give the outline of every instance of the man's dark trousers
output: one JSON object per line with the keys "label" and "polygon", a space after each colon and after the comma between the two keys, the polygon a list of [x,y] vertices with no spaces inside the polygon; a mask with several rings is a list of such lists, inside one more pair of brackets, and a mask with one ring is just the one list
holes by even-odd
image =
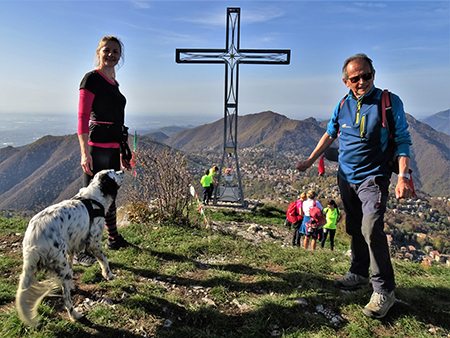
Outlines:
{"label": "man's dark trousers", "polygon": [[388,190],[390,179],[382,176],[374,177],[370,177],[360,184],[351,184],[338,176],[338,182],[346,216],[346,231],[351,237],[352,258],[350,272],[366,277],[369,277],[369,267],[371,267],[373,288],[375,292],[389,292],[395,289],[395,285],[394,274],[391,262],[386,236],[384,232],[384,215],[388,198]]}

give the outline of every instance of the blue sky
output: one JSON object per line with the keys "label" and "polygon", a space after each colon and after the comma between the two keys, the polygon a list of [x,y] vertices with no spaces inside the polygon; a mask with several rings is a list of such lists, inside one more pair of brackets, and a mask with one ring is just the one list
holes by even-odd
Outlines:
{"label": "blue sky", "polygon": [[388,88],[402,98],[407,112],[419,118],[450,108],[450,13],[448,1],[140,1],[8,1],[0,0],[0,114],[47,113],[77,115],[78,84],[84,74],[92,69],[96,46],[102,36],[112,34],[121,38],[125,46],[125,63],[116,76],[127,99],[126,115],[165,116],[182,116],[207,123],[223,118],[224,65],[175,64],[175,48],[225,48],[226,7],[241,7],[241,48],[291,49],[291,64],[287,66],[277,65],[240,65],[239,115],[271,110],[295,119],[303,119],[311,116],[321,119],[329,118],[336,104],[347,91],[341,79],[341,67],[346,57],[362,51],[373,59],[376,72],[375,84],[381,88]]}

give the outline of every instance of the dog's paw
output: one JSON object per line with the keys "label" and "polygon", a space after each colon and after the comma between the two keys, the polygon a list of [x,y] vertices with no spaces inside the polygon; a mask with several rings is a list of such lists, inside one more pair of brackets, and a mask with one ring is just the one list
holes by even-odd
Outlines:
{"label": "dog's paw", "polygon": [[70,315],[70,319],[73,321],[77,321],[80,320],[83,316],[84,315],[80,313],[75,310],[74,309]]}
{"label": "dog's paw", "polygon": [[116,276],[114,274],[110,273],[105,278],[110,281],[114,280]]}

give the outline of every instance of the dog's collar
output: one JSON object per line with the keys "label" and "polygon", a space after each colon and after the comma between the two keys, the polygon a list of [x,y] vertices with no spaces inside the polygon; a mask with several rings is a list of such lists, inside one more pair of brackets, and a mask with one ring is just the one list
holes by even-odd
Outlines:
{"label": "dog's collar", "polygon": [[[90,219],[90,223],[91,225],[95,217],[105,217],[105,210],[102,204],[101,205],[98,201],[91,199],[87,199],[80,197],[74,197],[73,200],[78,200],[82,202],[85,206],[88,211],[88,212]],[[98,209],[94,209],[92,205],[93,204],[100,208]]]}

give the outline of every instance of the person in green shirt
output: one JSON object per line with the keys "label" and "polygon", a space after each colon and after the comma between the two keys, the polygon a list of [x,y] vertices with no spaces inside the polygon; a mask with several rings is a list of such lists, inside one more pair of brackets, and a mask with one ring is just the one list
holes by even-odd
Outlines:
{"label": "person in green shirt", "polygon": [[330,245],[331,251],[334,251],[334,241],[336,230],[336,225],[340,218],[341,217],[340,212],[336,203],[334,200],[330,200],[327,206],[323,211],[323,213],[326,217],[327,221],[323,228],[323,235],[321,239],[321,248],[324,248],[325,243],[329,232],[330,235]]}
{"label": "person in green shirt", "polygon": [[219,173],[219,169],[217,166],[213,166],[209,171],[209,176],[211,177],[212,181],[211,188],[210,186],[209,193],[209,199],[212,199],[212,195],[214,191],[215,188],[216,190],[218,186],[218,182],[216,178],[216,177]]}
{"label": "person in green shirt", "polygon": [[209,201],[211,197],[211,193],[213,181],[213,178],[209,175],[210,171],[209,169],[205,169],[204,174],[205,174],[201,179],[201,184],[203,188],[203,203],[209,204]]}
{"label": "person in green shirt", "polygon": [[216,181],[215,176],[217,176],[219,172],[219,168],[217,166],[213,166],[209,171],[209,175],[212,179],[213,180],[213,184],[217,184],[217,179]]}

